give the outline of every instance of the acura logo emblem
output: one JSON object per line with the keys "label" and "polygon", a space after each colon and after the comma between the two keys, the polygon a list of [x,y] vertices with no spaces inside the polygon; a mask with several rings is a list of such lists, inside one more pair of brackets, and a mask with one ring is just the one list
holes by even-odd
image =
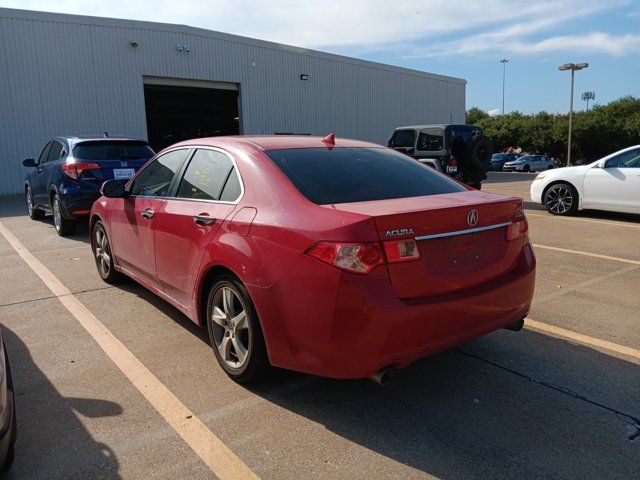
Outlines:
{"label": "acura logo emblem", "polygon": [[467,222],[469,226],[475,226],[478,222],[478,211],[476,210],[470,210],[468,213],[467,218]]}

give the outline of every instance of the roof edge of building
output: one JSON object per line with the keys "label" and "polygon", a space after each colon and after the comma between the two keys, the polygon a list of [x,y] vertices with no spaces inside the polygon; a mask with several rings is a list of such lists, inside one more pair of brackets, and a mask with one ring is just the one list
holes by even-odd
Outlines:
{"label": "roof edge of building", "polygon": [[25,20],[48,21],[73,24],[155,30],[178,33],[190,34],[251,45],[259,47],[286,51],[303,55],[309,55],[366,67],[397,72],[427,78],[466,85],[467,81],[461,78],[443,75],[361,59],[295,46],[222,32],[187,25],[115,18],[19,9],[0,7],[0,17]]}

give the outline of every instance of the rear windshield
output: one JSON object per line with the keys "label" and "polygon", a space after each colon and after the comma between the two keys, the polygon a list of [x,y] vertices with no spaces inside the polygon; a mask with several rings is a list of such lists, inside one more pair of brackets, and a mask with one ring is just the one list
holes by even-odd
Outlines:
{"label": "rear windshield", "polygon": [[304,195],[311,201],[321,205],[379,200],[461,192],[467,190],[460,184],[411,158],[392,150],[383,148],[335,148],[331,150],[323,148],[272,150],[265,152],[299,190]]}
{"label": "rear windshield", "polygon": [[74,158],[86,160],[111,160],[134,159],[147,159],[155,156],[153,151],[144,141],[90,141],[77,144],[73,150],[73,154]]}

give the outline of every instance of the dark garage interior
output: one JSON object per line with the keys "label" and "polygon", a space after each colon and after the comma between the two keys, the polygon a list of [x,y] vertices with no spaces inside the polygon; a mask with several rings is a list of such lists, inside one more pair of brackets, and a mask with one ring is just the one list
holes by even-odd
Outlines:
{"label": "dark garage interior", "polygon": [[177,142],[192,138],[225,135],[236,135],[240,133],[239,125],[238,90],[144,84],[144,91],[148,137],[149,142],[156,151]]}

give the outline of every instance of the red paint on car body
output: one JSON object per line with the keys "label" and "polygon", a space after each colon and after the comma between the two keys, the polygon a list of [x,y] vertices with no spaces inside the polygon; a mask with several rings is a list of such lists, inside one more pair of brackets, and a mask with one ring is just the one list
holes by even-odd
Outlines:
{"label": "red paint on car body", "polygon": [[[117,269],[129,275],[185,313],[197,324],[204,324],[203,301],[205,278],[215,269],[228,269],[247,287],[261,322],[270,362],[275,366],[336,378],[367,377],[386,365],[405,366],[414,360],[460,344],[468,340],[513,324],[528,313],[534,290],[536,261],[525,228],[508,226],[523,219],[522,200],[473,190],[426,196],[322,205],[309,201],[266,154],[271,150],[328,148],[322,137],[280,136],[194,138],[169,148],[213,147],[227,153],[234,161],[242,178],[243,194],[236,204],[171,198],[102,198],[93,205],[91,222],[100,217],[108,231]],[[309,251],[320,243],[376,245],[378,255],[367,272],[351,272],[333,264],[330,251]],[[387,148],[357,140],[336,139],[332,152],[346,148]],[[203,213],[216,219],[210,226],[197,225],[192,217]],[[386,242],[414,239],[417,253],[410,242],[391,251]],[[471,209],[477,210],[477,223],[472,232],[466,217]],[[154,217],[142,223],[144,209],[153,209]]]}

